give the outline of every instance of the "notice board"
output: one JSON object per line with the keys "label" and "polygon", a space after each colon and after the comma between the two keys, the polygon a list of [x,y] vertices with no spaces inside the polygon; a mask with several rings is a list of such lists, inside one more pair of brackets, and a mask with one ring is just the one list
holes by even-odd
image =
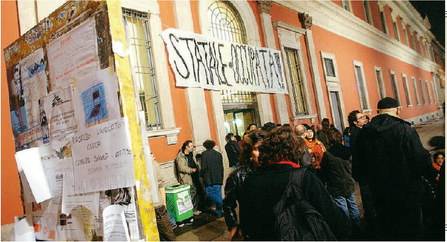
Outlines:
{"label": "notice board", "polygon": [[10,101],[10,112],[16,152],[16,157],[22,188],[22,198],[26,214],[26,220],[33,228],[35,238],[41,240],[159,240],[151,198],[140,127],[137,116],[135,95],[126,51],[127,45],[119,1],[69,1],[45,18],[4,50]]}

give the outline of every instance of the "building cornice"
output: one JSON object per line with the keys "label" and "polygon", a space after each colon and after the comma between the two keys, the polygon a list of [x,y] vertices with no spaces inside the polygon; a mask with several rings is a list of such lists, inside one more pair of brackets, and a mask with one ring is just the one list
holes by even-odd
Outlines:
{"label": "building cornice", "polygon": [[393,8],[393,13],[401,17],[405,23],[410,25],[418,34],[419,35],[428,37],[432,39],[435,39],[434,35],[431,32],[424,24],[424,19],[416,9],[409,2],[405,1],[386,1],[385,3],[389,5],[392,10]]}
{"label": "building cornice", "polygon": [[276,3],[293,9],[298,12],[305,12],[310,14],[313,20],[313,24],[363,45],[369,47],[385,54],[396,58],[402,61],[425,70],[431,72],[437,69],[438,65],[432,61],[420,55],[414,50],[385,34],[371,25],[352,14],[331,1],[285,1],[275,0]]}

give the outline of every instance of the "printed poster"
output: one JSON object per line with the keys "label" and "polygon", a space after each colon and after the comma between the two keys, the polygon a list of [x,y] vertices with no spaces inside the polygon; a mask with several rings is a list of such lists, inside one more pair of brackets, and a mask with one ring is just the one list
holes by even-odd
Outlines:
{"label": "printed poster", "polygon": [[94,79],[84,79],[79,81],[74,89],[73,98],[74,109],[78,120],[78,127],[80,130],[112,120],[121,118],[120,107],[118,97],[118,87],[116,75],[111,73],[110,69],[105,69],[96,72],[94,76],[90,77]]}
{"label": "printed poster", "polygon": [[95,18],[90,18],[72,30],[53,41],[49,43],[47,49],[49,64],[49,71],[51,83],[53,89],[70,87],[71,81],[75,86],[77,81],[85,79],[92,79],[91,76],[94,76],[99,68],[99,60],[97,48],[97,35],[95,27]]}
{"label": "printed poster", "polygon": [[28,129],[26,132],[24,143],[30,143],[42,139],[43,143],[48,143],[49,141],[47,133],[47,121],[42,103],[39,100],[46,95],[48,90],[48,83],[47,76],[45,71],[46,67],[46,63],[44,57],[44,52],[42,48],[40,48],[27,57],[20,61],[21,76],[23,92],[23,97],[25,100],[25,109],[27,117]]}
{"label": "printed poster", "polygon": [[72,101],[72,90],[69,86],[67,88],[55,90],[42,99],[41,100],[45,108],[44,115],[43,115],[47,120],[46,126],[42,125],[42,130],[46,130],[44,131],[42,136],[49,135],[50,139],[51,146],[56,150],[60,150],[64,145],[68,144],[77,129],[77,121],[76,119]]}

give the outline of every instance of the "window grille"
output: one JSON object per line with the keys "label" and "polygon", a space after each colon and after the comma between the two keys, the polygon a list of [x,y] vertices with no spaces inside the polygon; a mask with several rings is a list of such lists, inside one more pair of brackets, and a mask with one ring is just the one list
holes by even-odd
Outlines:
{"label": "window grille", "polygon": [[304,90],[304,86],[303,79],[301,75],[300,67],[297,50],[292,49],[288,48],[285,48],[286,55],[290,74],[290,82],[292,86],[291,94],[293,99],[294,104],[294,113],[296,116],[299,115],[307,114],[307,108]]}
{"label": "window grille", "polygon": [[133,80],[139,99],[141,107],[145,114],[146,127],[149,129],[161,129],[161,116],[158,91],[154,66],[153,61],[152,46],[149,29],[149,19],[147,13],[127,9],[123,9],[123,17],[130,54],[130,62]]}
{"label": "window grille", "polygon": [[[214,37],[224,41],[234,42],[246,44],[246,32],[243,24],[242,19],[234,7],[229,2],[223,1],[215,1],[208,7],[208,16],[210,20],[210,26],[208,31]],[[256,102],[256,94],[252,92],[244,91],[222,90],[221,92],[222,104],[252,104]]]}

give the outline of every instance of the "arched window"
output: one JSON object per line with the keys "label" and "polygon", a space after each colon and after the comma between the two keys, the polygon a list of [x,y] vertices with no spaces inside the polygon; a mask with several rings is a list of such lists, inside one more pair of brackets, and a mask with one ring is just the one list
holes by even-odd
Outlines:
{"label": "arched window", "polygon": [[208,11],[210,22],[210,27],[208,31],[216,38],[221,40],[246,44],[246,36],[245,29],[240,16],[231,4],[221,1],[214,1],[209,7]]}
{"label": "arched window", "polygon": [[[241,17],[234,7],[227,1],[213,1],[208,8],[208,18],[210,22],[208,33],[214,37],[221,40],[226,41],[246,44],[247,40],[245,28]],[[256,96],[253,92],[224,90],[221,92],[222,96],[222,100],[223,104],[252,104],[256,102]]]}

